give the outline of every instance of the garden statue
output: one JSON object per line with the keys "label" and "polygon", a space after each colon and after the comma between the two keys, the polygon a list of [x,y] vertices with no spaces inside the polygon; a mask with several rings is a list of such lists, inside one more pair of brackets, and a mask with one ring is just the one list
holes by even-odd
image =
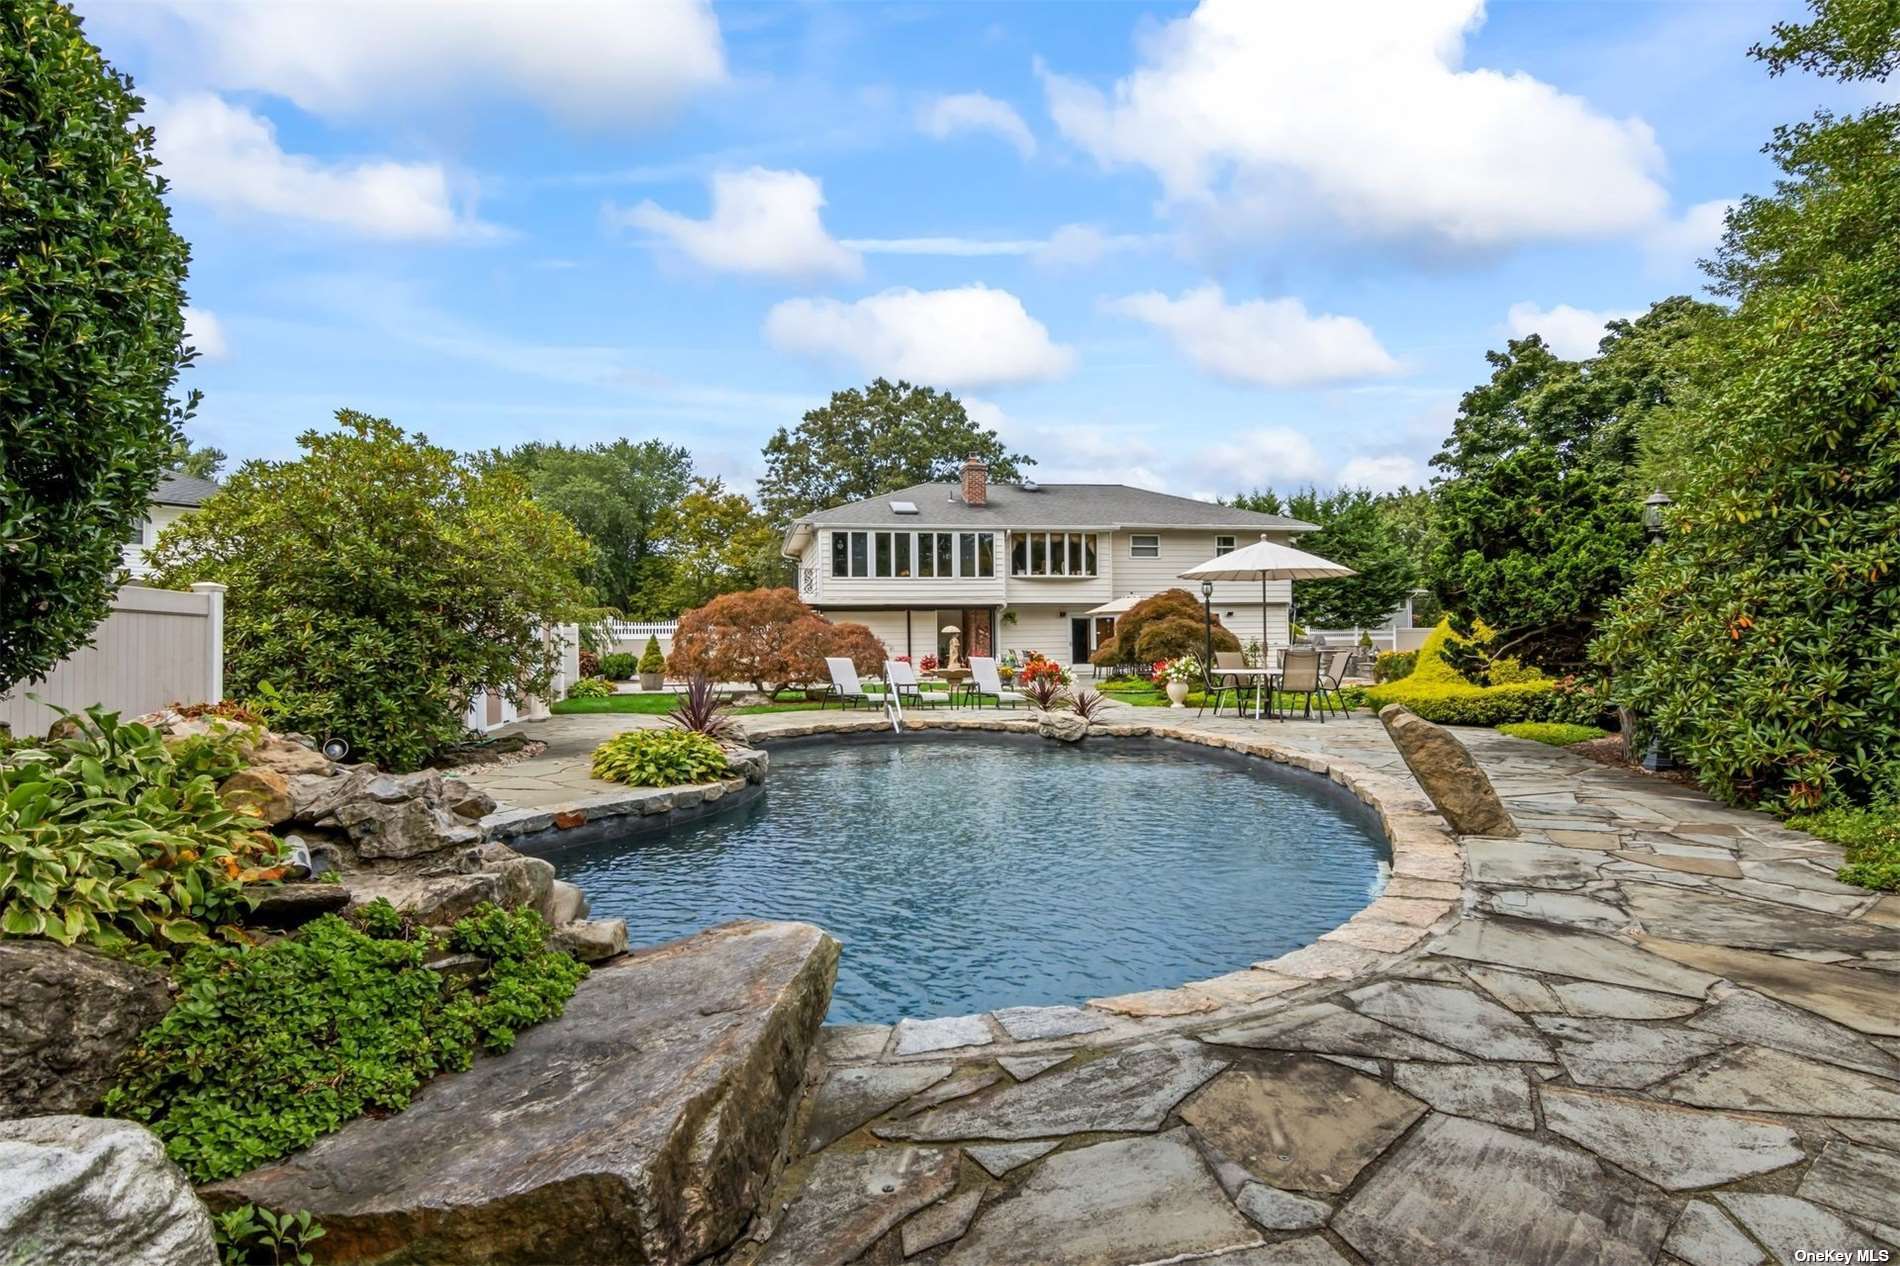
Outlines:
{"label": "garden statue", "polygon": [[962,667],[960,634],[952,634],[948,647],[947,667]]}

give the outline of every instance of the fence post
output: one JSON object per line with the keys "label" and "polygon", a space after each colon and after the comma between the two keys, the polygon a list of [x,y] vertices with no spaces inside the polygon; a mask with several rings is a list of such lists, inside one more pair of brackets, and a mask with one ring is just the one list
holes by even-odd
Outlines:
{"label": "fence post", "polygon": [[214,704],[223,700],[224,656],[224,597],[228,586],[214,582],[195,582],[190,587],[193,592],[204,595],[207,600],[207,631],[205,657],[207,699],[203,702]]}

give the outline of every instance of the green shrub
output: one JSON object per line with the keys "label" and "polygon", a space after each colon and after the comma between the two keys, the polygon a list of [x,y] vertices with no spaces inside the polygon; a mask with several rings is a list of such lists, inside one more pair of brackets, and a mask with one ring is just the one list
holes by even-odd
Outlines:
{"label": "green shrub", "polygon": [[644,674],[664,673],[667,664],[656,636],[650,636],[638,662],[638,671]]}
{"label": "green shrub", "polygon": [[586,677],[576,681],[569,686],[566,697],[572,699],[609,698],[618,692],[612,682],[603,677]]}
{"label": "green shrub", "polygon": [[[105,1112],[145,1123],[163,1139],[170,1155],[199,1183],[229,1177],[301,1149],[369,1109],[400,1110],[431,1075],[468,1067],[479,1047],[505,1052],[520,1029],[559,1015],[587,969],[565,954],[544,949],[545,926],[534,911],[504,911],[485,903],[443,938],[393,922],[385,910],[366,918],[376,935],[335,914],[315,920],[293,937],[246,949],[203,947],[190,952],[177,975],[178,1001],[162,1020],[141,1036],[104,1101]],[[448,978],[423,964],[438,947],[492,958],[489,968],[472,979]]]}
{"label": "green shrub", "polygon": [[1403,678],[1376,685],[1365,692],[1366,703],[1376,710],[1390,703],[1400,703],[1422,718],[1440,724],[1488,727],[1540,718],[1557,683],[1546,677],[1479,687],[1466,680],[1446,657],[1447,647],[1461,642],[1446,620],[1440,623],[1416,653],[1414,670]]}
{"label": "green shrub", "polygon": [[1838,872],[1838,878],[1845,883],[1882,891],[1900,891],[1900,806],[1888,804],[1866,809],[1841,808],[1788,818],[1788,825],[1844,846],[1846,864]]}
{"label": "green shrub", "polygon": [[636,675],[636,658],[631,653],[615,652],[599,656],[598,675],[613,681],[627,681]]}
{"label": "green shrub", "polygon": [[1595,727],[1555,722],[1533,721],[1503,724],[1496,727],[1500,732],[1510,736],[1527,739],[1548,745],[1561,747],[1606,737],[1607,731]]}
{"label": "green shrub", "polygon": [[1373,672],[1374,682],[1379,683],[1401,680],[1411,675],[1415,668],[1418,655],[1418,650],[1404,651],[1382,652],[1376,656]]}
{"label": "green shrub", "polygon": [[217,799],[217,784],[243,764],[237,752],[248,732],[236,729],[168,744],[156,730],[95,708],[83,715],[67,714],[79,729],[68,737],[15,748],[0,760],[0,933],[83,943],[114,952],[174,951],[216,935],[228,940],[242,939],[235,924],[252,908],[245,884],[279,877],[280,844],[255,816],[229,809]]}
{"label": "green shrub", "polygon": [[[1206,614],[1200,599],[1183,588],[1172,588],[1142,599],[1115,620],[1114,635],[1090,657],[1090,662],[1100,668],[1142,664],[1143,670],[1157,659],[1171,659],[1190,653],[1202,657],[1206,651]],[[1241,650],[1239,639],[1222,625],[1218,616],[1212,616],[1213,650],[1236,652]],[[1151,625],[1168,624],[1168,629],[1149,634]]]}
{"label": "green shrub", "polygon": [[171,227],[144,103],[87,39],[72,8],[55,0],[11,0],[0,8],[0,290],[0,541],[0,694],[18,681],[46,674],[64,655],[88,642],[109,611],[128,533],[141,523],[165,462],[180,442],[177,424],[191,409],[170,396],[185,363],[183,307],[189,248]]}
{"label": "green shrub", "polygon": [[729,767],[724,748],[704,734],[673,728],[630,730],[601,743],[593,754],[592,771],[594,777],[636,786],[671,786],[714,781],[727,775]]}
{"label": "green shrub", "polygon": [[214,1240],[220,1252],[221,1266],[311,1266],[315,1259],[306,1247],[326,1234],[325,1230],[307,1210],[278,1214],[266,1208],[246,1204],[213,1216]]}

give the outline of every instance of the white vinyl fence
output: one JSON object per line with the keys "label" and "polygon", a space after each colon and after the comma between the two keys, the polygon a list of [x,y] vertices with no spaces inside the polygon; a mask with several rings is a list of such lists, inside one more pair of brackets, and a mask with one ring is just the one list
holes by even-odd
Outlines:
{"label": "white vinyl fence", "polygon": [[93,645],[78,650],[57,665],[43,682],[21,682],[0,698],[0,722],[20,736],[42,736],[58,715],[47,703],[77,712],[96,703],[129,718],[173,704],[214,702],[222,698],[224,585],[200,582],[188,592],[125,585],[114,597],[111,615],[96,629]]}
{"label": "white vinyl fence", "polygon": [[613,642],[609,649],[614,652],[632,654],[638,656],[643,653],[649,636],[658,639],[662,654],[670,654],[673,638],[677,628],[677,621],[657,621],[645,622],[611,621],[610,626]]}

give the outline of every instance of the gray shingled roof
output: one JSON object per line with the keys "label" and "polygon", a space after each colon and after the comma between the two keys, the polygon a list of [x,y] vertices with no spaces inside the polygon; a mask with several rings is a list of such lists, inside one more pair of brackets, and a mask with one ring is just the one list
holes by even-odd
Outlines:
{"label": "gray shingled roof", "polygon": [[152,504],[194,507],[201,505],[209,497],[220,490],[220,485],[216,482],[174,472],[167,472],[162,475],[159,483],[151,498]]}
{"label": "gray shingled roof", "polygon": [[[816,526],[987,526],[999,528],[1084,528],[1113,529],[1126,527],[1239,528],[1288,531],[1316,530],[1316,525],[1283,515],[1266,514],[1119,484],[1038,484],[1033,492],[1016,485],[991,483],[986,506],[971,506],[962,501],[960,483],[924,483],[870,499],[811,514],[800,520]],[[890,507],[892,501],[911,501],[919,513],[898,515]]]}

